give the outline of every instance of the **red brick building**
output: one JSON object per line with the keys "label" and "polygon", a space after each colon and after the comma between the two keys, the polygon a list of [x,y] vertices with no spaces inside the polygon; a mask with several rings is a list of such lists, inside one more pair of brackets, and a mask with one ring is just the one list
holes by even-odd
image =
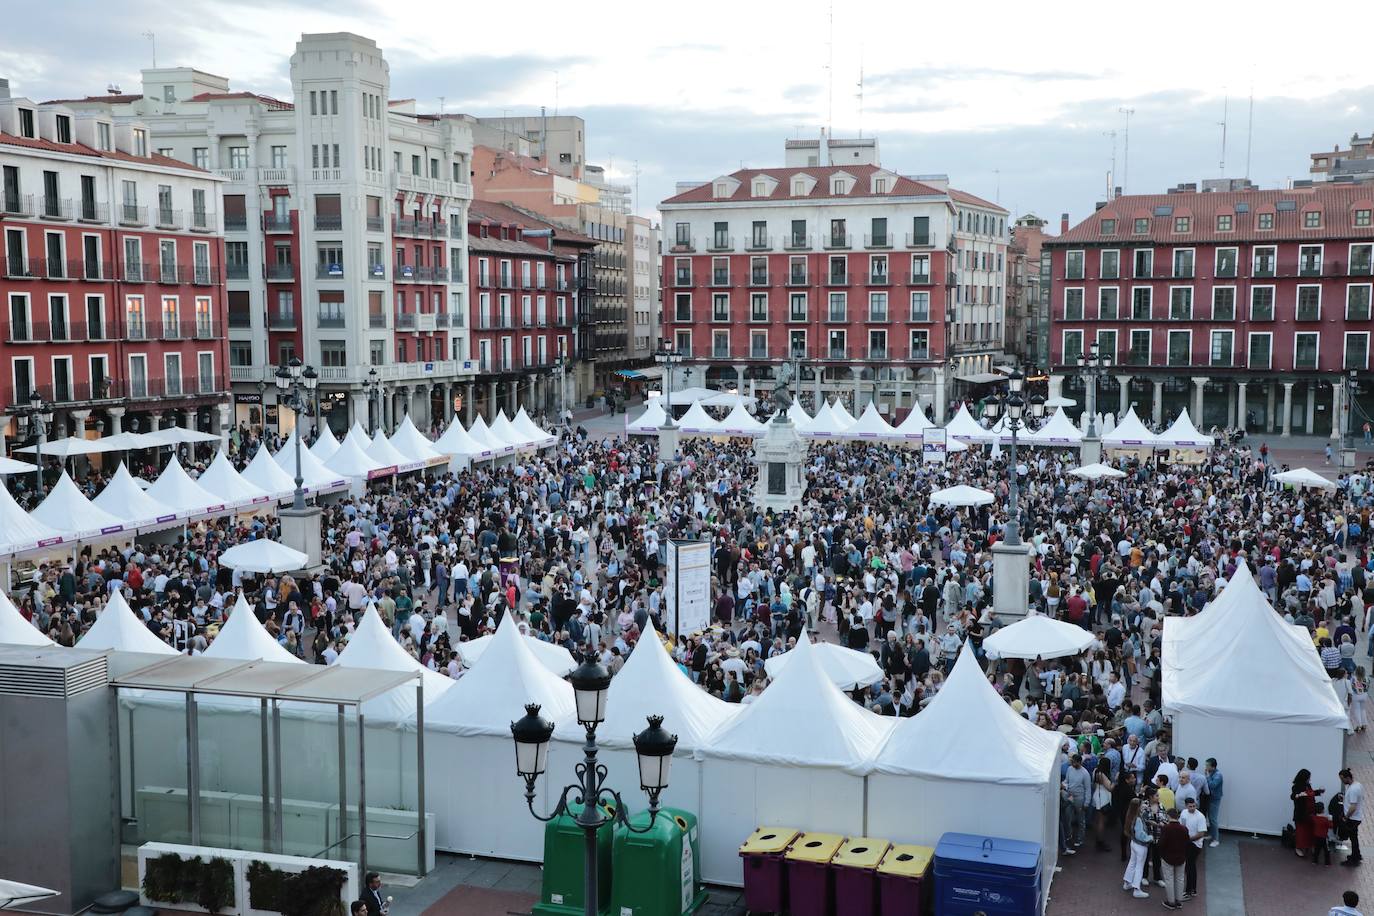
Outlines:
{"label": "red brick building", "polygon": [[1198,192],[1189,185],[1168,194],[1119,197],[1044,247],[1052,252],[1050,362],[1053,389],[1083,401],[1083,382],[1072,375],[1078,354],[1095,342],[1118,363],[1098,392],[1099,411],[1124,411],[1131,403],[1144,419],[1166,420],[1186,405],[1199,428],[1245,423],[1254,432],[1334,433],[1341,415],[1341,376],[1345,370],[1370,370],[1371,288],[1374,259],[1374,188],[1347,183],[1290,189]]}

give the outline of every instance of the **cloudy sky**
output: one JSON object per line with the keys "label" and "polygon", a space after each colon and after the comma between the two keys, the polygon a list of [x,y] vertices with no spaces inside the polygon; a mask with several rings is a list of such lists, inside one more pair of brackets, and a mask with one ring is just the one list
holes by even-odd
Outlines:
{"label": "cloudy sky", "polygon": [[[701,2],[673,7],[616,0],[580,5],[529,0],[522,4],[340,0],[322,7],[293,0],[244,0],[231,4],[181,0],[124,0],[113,4],[52,0],[10,19],[0,41],[0,71],[17,94],[43,99],[101,92],[111,82],[134,91],[155,46],[159,66],[192,65],[230,78],[232,87],[289,97],[288,60],[298,33],[349,30],[377,39],[391,63],[393,97],[416,97],[424,107],[484,115],[537,114],[541,105],[587,119],[589,161],[603,163],[619,181],[638,185],[637,211],[650,215],[679,179],[707,179],[739,167],[781,164],[783,140],[832,125],[836,136],[878,135],[884,165],[907,174],[946,172],[955,186],[1053,221],[1064,211],[1078,222],[1104,194],[1115,151],[1117,183],[1136,193],[1161,191],[1173,182],[1221,175],[1223,111],[1227,109],[1226,175],[1248,175],[1265,187],[1306,175],[1308,154],[1374,131],[1374,74],[1367,68],[1369,9],[1345,0],[1323,6],[1317,31],[1293,17],[1262,14],[1251,2],[1159,3],[1146,9],[1083,3],[836,4],[832,23],[828,0]],[[1131,110],[1127,167],[1124,107]],[[1246,140],[1253,91],[1253,132]]]}

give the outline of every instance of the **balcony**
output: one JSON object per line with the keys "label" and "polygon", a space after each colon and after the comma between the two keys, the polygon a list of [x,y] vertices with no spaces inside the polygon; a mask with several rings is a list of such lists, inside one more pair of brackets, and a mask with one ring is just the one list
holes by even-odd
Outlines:
{"label": "balcony", "polygon": [[1374,258],[1367,256],[1358,256],[1351,259],[1349,266],[1349,275],[1354,276],[1369,276],[1374,273]]}
{"label": "balcony", "polygon": [[1318,359],[1316,353],[1302,353],[1295,356],[1294,367],[1297,370],[1305,370],[1314,371],[1318,369]]}
{"label": "balcony", "polygon": [[415,236],[419,234],[419,221],[412,218],[393,218],[392,225],[394,235]]}
{"label": "balcony", "polygon": [[433,314],[435,328],[448,328],[450,325],[450,314],[441,312]]}
{"label": "balcony", "polygon": [[342,219],[341,215],[324,215],[316,214],[314,217],[314,229],[322,231],[340,231],[342,228]]}
{"label": "balcony", "polygon": [[928,286],[932,284],[931,276],[927,273],[913,273],[910,277],[910,285],[915,286]]}
{"label": "balcony", "polygon": [[346,323],[344,315],[338,312],[320,312],[317,317],[317,327],[324,329],[340,329],[346,327]]}
{"label": "balcony", "polygon": [[421,312],[416,315],[416,325],[415,329],[419,332],[431,332],[435,331],[438,325],[436,315],[431,312]]}
{"label": "balcony", "polygon": [[892,237],[885,232],[880,234],[865,234],[865,247],[869,249],[890,249],[892,246]]}
{"label": "balcony", "polygon": [[119,224],[125,226],[148,226],[148,208],[130,204],[122,204],[119,209]]}
{"label": "balcony", "polygon": [[729,288],[731,284],[728,273],[713,273],[710,283],[710,288]]}
{"label": "balcony", "polygon": [[804,272],[794,272],[788,275],[786,283],[787,287],[804,287],[809,286],[808,275]]}
{"label": "balcony", "polygon": [[890,319],[890,314],[889,309],[885,308],[870,308],[866,319],[867,323],[887,323]]}
{"label": "balcony", "polygon": [[809,234],[797,234],[793,233],[784,237],[783,246],[784,250],[808,250],[811,246]]}
{"label": "balcony", "polygon": [[868,285],[873,286],[887,286],[891,284],[890,275],[885,272],[879,273],[873,273],[871,272],[868,279]]}
{"label": "balcony", "polygon": [[1230,264],[1221,264],[1217,266],[1215,277],[1226,279],[1235,278],[1237,274],[1236,264],[1232,263]]}
{"label": "balcony", "polygon": [[247,219],[246,214],[238,214],[236,215],[226,215],[224,218],[224,227],[226,231],[247,231]]}
{"label": "balcony", "polygon": [[1128,349],[1124,356],[1124,363],[1129,366],[1150,366],[1150,354],[1148,350],[1134,349]]}
{"label": "balcony", "polygon": [[889,357],[889,352],[886,347],[878,348],[870,347],[868,351],[862,358],[867,361],[886,361]]}
{"label": "balcony", "polygon": [[507,290],[514,289],[514,284],[513,277],[507,274],[503,274],[497,277],[497,284],[498,288]]}
{"label": "balcony", "polygon": [[847,310],[838,310],[832,309],[827,312],[825,321],[828,323],[848,323]]}
{"label": "balcony", "polygon": [[1264,260],[1255,263],[1252,272],[1252,277],[1257,278],[1272,278],[1276,275],[1275,266],[1272,260]]}
{"label": "balcony", "polygon": [[850,281],[847,274],[833,273],[829,275],[825,284],[827,286],[848,286]]}
{"label": "balcony", "polygon": [[249,279],[249,264],[240,264],[232,263],[227,265],[225,269],[226,279],[231,280],[245,280]]}
{"label": "balcony", "polygon": [[677,238],[669,248],[669,253],[691,253],[696,251],[695,239],[690,238]]}
{"label": "balcony", "polygon": [[236,329],[243,330],[252,328],[252,313],[247,311],[230,310],[228,317],[228,327],[232,330]]}
{"label": "balcony", "polygon": [[945,284],[947,288],[956,288],[959,283],[959,276],[957,272],[949,271],[946,276]]}
{"label": "balcony", "polygon": [[1172,277],[1175,279],[1194,279],[1194,268],[1190,265],[1175,265]]}
{"label": "balcony", "polygon": [[215,214],[202,210],[193,210],[189,227],[191,231],[196,232],[212,233],[217,229],[217,223]]}
{"label": "balcony", "polygon": [[367,266],[367,278],[375,280],[384,280],[386,276],[385,264],[373,263]]}
{"label": "balcony", "polygon": [[852,236],[847,233],[842,234],[832,234],[825,237],[824,243],[824,247],[829,250],[837,250],[848,249],[852,247]]}
{"label": "balcony", "polygon": [[916,234],[908,231],[905,235],[905,241],[906,247],[910,248],[933,247],[929,233]]}
{"label": "balcony", "polygon": [[383,314],[370,313],[368,317],[368,327],[372,329],[385,329],[387,326],[387,316]]}
{"label": "balcony", "polygon": [[34,195],[26,195],[8,192],[0,195],[0,214],[14,216],[34,216]]}
{"label": "balcony", "polygon": [[1302,322],[1316,322],[1320,320],[1319,306],[1309,303],[1300,303],[1297,304],[1295,311],[1295,321]]}
{"label": "balcony", "polygon": [[156,228],[173,230],[180,229],[183,224],[183,211],[160,207],[156,211]]}
{"label": "balcony", "polygon": [[729,252],[734,250],[735,246],[733,236],[725,235],[715,235],[708,244],[706,250],[709,252]]}
{"label": "balcony", "polygon": [[728,342],[724,343],[715,342],[710,350],[710,359],[726,360],[731,358],[731,351]]}
{"label": "balcony", "polygon": [[40,201],[39,215],[45,219],[68,221],[74,218],[73,200],[43,196]]}
{"label": "balcony", "polygon": [[74,260],[68,262],[69,275],[90,281],[113,280],[114,275],[113,265],[108,262],[103,262],[96,260]]}
{"label": "balcony", "polygon": [[913,348],[908,351],[908,359],[912,361],[929,361],[931,358],[931,350],[927,347],[922,348]]}
{"label": "balcony", "polygon": [[385,232],[385,218],[381,216],[368,216],[366,219],[366,230],[369,232]]}
{"label": "balcony", "polygon": [[190,280],[193,285],[218,285],[219,279],[218,270],[208,266],[200,265],[192,267]]}
{"label": "balcony", "polygon": [[108,208],[106,204],[97,202],[91,199],[82,199],[76,215],[78,221],[90,223],[102,223],[108,221]]}
{"label": "balcony", "polygon": [[293,309],[292,311],[274,311],[269,313],[268,318],[268,326],[269,330],[280,331],[291,331],[297,329],[297,316]]}
{"label": "balcony", "polygon": [[345,275],[344,269],[342,264],[334,263],[317,264],[316,275],[317,279],[342,279]]}
{"label": "balcony", "polygon": [[832,361],[849,361],[851,352],[846,346],[831,345],[822,350],[820,358]]}
{"label": "balcony", "polygon": [[404,330],[413,331],[416,327],[416,317],[415,313],[409,312],[396,313],[395,320],[395,328],[398,330]]}
{"label": "balcony", "polygon": [[266,280],[273,282],[291,282],[295,280],[295,268],[294,264],[288,263],[274,263],[266,266]]}
{"label": "balcony", "polygon": [[750,252],[771,251],[773,248],[772,236],[753,236],[745,243],[745,250]]}
{"label": "balcony", "polygon": [[674,275],[672,286],[679,289],[687,289],[693,287],[693,276],[689,273],[678,273]]}
{"label": "balcony", "polygon": [[750,276],[749,287],[769,287],[769,276],[767,272],[764,272],[752,272]]}
{"label": "balcony", "polygon": [[158,283],[162,285],[180,285],[192,283],[194,274],[193,270],[183,265],[159,264]]}
{"label": "balcony", "polygon": [[278,214],[270,213],[264,213],[262,218],[264,231],[269,233],[290,232],[292,228],[291,219],[289,214]]}
{"label": "balcony", "polygon": [[1321,260],[1305,259],[1299,264],[1298,275],[1301,277],[1317,277],[1321,276]]}

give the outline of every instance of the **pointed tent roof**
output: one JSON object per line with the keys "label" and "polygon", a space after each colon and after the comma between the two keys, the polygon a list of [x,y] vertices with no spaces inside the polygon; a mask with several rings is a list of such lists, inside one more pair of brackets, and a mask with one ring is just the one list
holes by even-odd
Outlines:
{"label": "pointed tent roof", "polygon": [[933,504],[954,507],[964,507],[990,504],[995,501],[994,493],[964,484],[960,484],[936,491],[930,494],[929,501]]}
{"label": "pointed tent roof", "polygon": [[427,462],[442,457],[434,447],[433,443],[418,430],[407,414],[401,424],[389,439],[390,443],[399,453],[413,461]]}
{"label": "pointed tent roof", "polygon": [[29,513],[32,519],[66,536],[73,537],[87,537],[105,534],[112,534],[134,527],[125,521],[94,505],[76,485],[64,470],[41,504]]}
{"label": "pointed tent roof", "polygon": [[105,649],[167,655],[179,654],[176,650],[153,634],[127,603],[121,592],[117,590],[110,595],[105,607],[89,630],[77,641],[77,648],[99,650]]}
{"label": "pointed tent roof", "polygon": [[1190,419],[1186,408],[1184,408],[1177,419],[1162,433],[1157,438],[1157,444],[1164,447],[1187,448],[1207,448],[1212,446],[1213,442],[1212,438],[1199,432]]}
{"label": "pointed tent roof", "polygon": [[[454,685],[455,681],[424,666],[401,646],[382,622],[373,604],[369,602],[345,648],[338,658],[336,664],[344,667],[358,667],[403,672],[421,671],[426,707]],[[364,703],[363,712],[368,716],[381,715],[394,721],[413,720],[416,712],[413,684],[395,689]]]}
{"label": "pointed tent roof", "polygon": [[181,466],[174,454],[157,479],[147,488],[146,495],[170,507],[186,518],[204,514],[208,511],[224,509],[224,501],[206,490],[189,477]]}
{"label": "pointed tent roof", "polygon": [[832,438],[841,436],[851,424],[842,421],[832,406],[825,403],[817,412],[810,422],[800,433],[805,436],[815,438]]}
{"label": "pointed tent roof", "polygon": [[[620,671],[612,679],[607,700],[607,717],[598,730],[598,742],[607,746],[632,747],[632,736],[645,728],[647,715],[663,715],[665,728],[678,736],[678,752],[691,752],[702,746],[721,725],[735,716],[744,707],[718,699],[694,684],[672,659],[650,621]],[[573,741],[585,741],[585,731],[573,719],[557,731],[557,737]]]}
{"label": "pointed tent roof", "polygon": [[[822,404],[810,418],[797,426],[797,431],[804,435],[811,435],[813,429],[820,428],[827,431],[836,425],[828,403],[822,400]],[[826,432],[827,435],[834,434]]]}
{"label": "pointed tent roof", "polygon": [[1038,430],[1025,437],[1030,443],[1049,446],[1068,446],[1081,444],[1083,436],[1061,407],[1057,409],[1047,422]]}
{"label": "pointed tent roof", "polygon": [[984,647],[991,658],[1049,659],[1078,654],[1092,644],[1094,637],[1092,632],[1074,624],[1032,611],[1024,618],[996,631],[984,641]]}
{"label": "pointed tent roof", "polygon": [[762,436],[765,431],[765,425],[753,417],[741,403],[736,403],[731,409],[729,413],[719,424],[722,430],[734,434],[753,436]]}
{"label": "pointed tent roof", "polygon": [[860,775],[867,772],[898,719],[877,715],[856,703],[837,688],[821,669],[816,653],[803,651],[755,701],[720,727],[701,750],[704,756],[786,766],[823,766],[843,769]]}
{"label": "pointed tent roof", "polygon": [[[342,476],[333,472],[316,456],[303,446],[300,451],[300,466],[304,489],[312,491],[332,488],[344,483]],[[273,456],[278,465],[292,481],[291,488],[293,492],[296,466],[296,433],[294,429],[284,442],[281,449]]]}
{"label": "pointed tent roof", "polygon": [[365,451],[371,445],[371,438],[358,420],[355,421],[345,438],[353,440],[357,444],[359,448]]}
{"label": "pointed tent roof", "polygon": [[93,504],[117,518],[125,519],[127,525],[140,526],[161,522],[174,521],[178,516],[177,511],[145,493],[134,480],[122,462],[103,490],[92,500]]}
{"label": "pointed tent roof", "polygon": [[514,445],[493,434],[481,415],[476,415],[473,420],[468,430],[468,436],[496,455],[508,454],[514,451]]}
{"label": "pointed tent roof", "polygon": [[0,590],[0,645],[39,646],[52,646],[56,644],[23,617],[4,592]]}
{"label": "pointed tent roof", "polygon": [[227,619],[214,640],[203,654],[207,657],[224,659],[253,660],[305,664],[302,660],[293,655],[271,637],[255,616],[253,610],[241,593]]}
{"label": "pointed tent roof", "polygon": [[788,417],[797,429],[799,430],[809,423],[812,418],[801,405],[799,401],[794,400],[788,408],[786,412]]}
{"label": "pointed tent roof", "polygon": [[475,460],[491,457],[491,449],[473,438],[463,426],[459,419],[455,416],[446,431],[434,444],[435,448],[444,454],[460,456]]}
{"label": "pointed tent roof", "polygon": [[644,411],[633,420],[627,420],[626,429],[628,434],[656,434],[666,421],[666,415],[660,398],[650,398]]}
{"label": "pointed tent roof", "polygon": [[517,431],[506,416],[504,410],[500,410],[491,425],[491,432],[520,449],[527,448],[533,445],[533,439]]}
{"label": "pointed tent roof", "polygon": [[878,411],[875,403],[870,402],[865,408],[856,422],[844,431],[843,437],[857,439],[869,439],[890,440],[903,438],[882,416]]}
{"label": "pointed tent roof", "polygon": [[539,427],[526,412],[522,405],[511,421],[512,426],[519,432],[527,436],[537,444],[543,445],[557,442],[557,437]]}
{"label": "pointed tent roof", "polygon": [[541,705],[541,715],[557,724],[576,717],[572,686],[538,661],[532,652],[527,638],[521,637],[517,627],[504,625],[512,616],[507,614],[482,656],[472,668],[447,691],[426,707],[426,724],[462,735],[497,735],[509,738],[511,723],[522,717],[527,702]]}
{"label": "pointed tent roof", "polygon": [[332,433],[327,423],[319,425],[316,442],[310,446],[310,451],[323,462],[327,462],[338,448],[339,443]]}
{"label": "pointed tent roof", "polygon": [[1111,432],[1100,435],[1102,444],[1108,447],[1134,447],[1139,446],[1152,447],[1158,444],[1159,437],[1144,426],[1143,422],[1138,418],[1132,405],[1119,423]]}
{"label": "pointed tent roof", "polygon": [[984,443],[991,442],[998,438],[996,434],[983,427],[973,418],[965,404],[961,404],[955,416],[945,427],[949,437],[963,440],[970,443]]}
{"label": "pointed tent roof", "polygon": [[[1163,636],[1163,705],[1166,713],[1193,712],[1278,723],[1348,728],[1348,718],[1304,628],[1289,624],[1271,607],[1245,564],[1241,562],[1219,596],[1202,613],[1190,618],[1165,618]],[[1254,684],[1263,683],[1266,689],[1256,692]]]}
{"label": "pointed tent roof", "polygon": [[883,678],[883,670],[869,653],[826,642],[812,643],[804,628],[795,647],[790,651],[770,656],[765,662],[765,669],[769,677],[777,678],[785,668],[801,654],[816,654],[818,662],[828,678],[839,688],[846,691],[876,683]]}
{"label": "pointed tent roof", "polygon": [[1291,470],[1278,473],[1273,476],[1274,481],[1302,488],[1316,488],[1328,490],[1334,490],[1338,487],[1335,482],[1305,467],[1300,467]]}
{"label": "pointed tent roof", "polygon": [[1098,462],[1072,469],[1068,472],[1077,477],[1089,480],[1116,479],[1126,477],[1125,473],[1106,464]]}
{"label": "pointed tent roof", "polygon": [[912,407],[908,414],[896,428],[897,432],[908,438],[920,438],[924,430],[934,425],[928,418],[919,402],[912,405]]}
{"label": "pointed tent roof", "polygon": [[366,477],[368,472],[384,467],[359,447],[355,439],[350,436],[345,438],[330,458],[325,461],[326,468],[339,475],[352,478]]}
{"label": "pointed tent roof", "polygon": [[721,424],[706,413],[700,402],[693,402],[681,419],[677,423],[683,433],[715,434],[721,432]]}
{"label": "pointed tent roof", "polygon": [[[966,645],[942,688],[919,716],[901,719],[877,757],[873,772],[901,775],[916,775],[945,780],[1002,784],[1044,785],[1057,765],[1062,734],[1044,730],[1016,714],[989,684],[972,651]],[[949,740],[950,735],[959,735],[958,741]]]}
{"label": "pointed tent roof", "polygon": [[60,533],[27,514],[14,500],[4,484],[0,482],[0,556],[28,549],[47,542],[60,543],[63,539]]}
{"label": "pointed tent roof", "polygon": [[241,474],[246,481],[262,490],[274,499],[291,494],[294,490],[294,479],[281,468],[272,457],[264,443],[259,448]]}
{"label": "pointed tent roof", "polygon": [[[572,672],[577,666],[577,661],[566,648],[531,636],[526,636],[530,643],[530,650],[541,664],[557,676],[562,677]],[[471,640],[458,642],[455,646],[465,666],[469,668],[474,667],[496,638],[494,633]],[[498,632],[502,629],[511,629],[518,634],[522,632],[520,623],[516,622],[512,614],[506,613],[498,626]]]}
{"label": "pointed tent roof", "polygon": [[840,399],[836,398],[833,402],[831,411],[836,421],[846,430],[856,422],[854,417],[849,413]]}
{"label": "pointed tent roof", "polygon": [[417,461],[408,457],[395,448],[379,429],[376,433],[367,451],[367,455],[383,467],[397,467],[416,465]]}
{"label": "pointed tent roof", "polygon": [[225,451],[221,450],[215,459],[196,481],[202,488],[229,506],[241,506],[257,502],[262,503],[270,501],[271,497],[264,490],[247,480],[234,468]]}

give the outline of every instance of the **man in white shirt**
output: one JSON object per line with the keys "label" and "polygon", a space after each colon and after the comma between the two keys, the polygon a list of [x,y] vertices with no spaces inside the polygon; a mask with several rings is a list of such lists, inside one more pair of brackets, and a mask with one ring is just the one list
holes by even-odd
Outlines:
{"label": "man in white shirt", "polygon": [[1363,817],[1363,796],[1364,790],[1362,784],[1354,780],[1352,772],[1349,768],[1343,768],[1339,775],[1343,787],[1344,811],[1346,822],[1346,831],[1351,844],[1351,852],[1341,865],[1354,867],[1361,864],[1362,858],[1359,842],[1358,833]]}
{"label": "man in white shirt", "polygon": [[1179,774],[1179,784],[1175,792],[1176,804],[1181,810],[1185,810],[1187,801],[1191,800],[1197,802],[1200,796],[1198,787],[1192,781],[1190,772],[1184,771]]}
{"label": "man in white shirt", "polygon": [[1197,808],[1197,797],[1187,798],[1185,808],[1180,815],[1180,822],[1188,829],[1190,842],[1185,867],[1185,890],[1183,901],[1196,896],[1198,879],[1197,862],[1207,835],[1207,819]]}
{"label": "man in white shirt", "polygon": [[1109,676],[1109,683],[1106,694],[1107,701],[1110,708],[1114,711],[1120,707],[1126,696],[1126,690],[1124,684],[1120,682],[1119,677],[1116,672],[1112,672]]}

